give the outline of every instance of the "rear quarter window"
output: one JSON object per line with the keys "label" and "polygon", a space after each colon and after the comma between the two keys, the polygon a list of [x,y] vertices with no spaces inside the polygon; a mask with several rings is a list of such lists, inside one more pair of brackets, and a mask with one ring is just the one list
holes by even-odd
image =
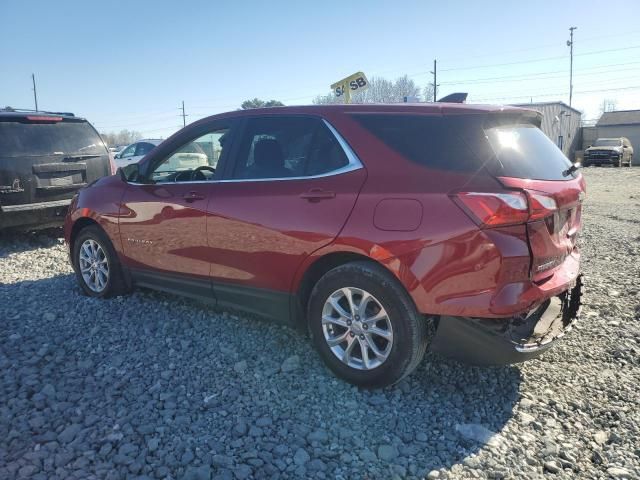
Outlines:
{"label": "rear quarter window", "polygon": [[106,155],[108,153],[101,138],[89,123],[74,121],[70,122],[64,121],[53,123],[28,123],[0,121],[0,155],[7,157],[48,155],[56,153],[71,154]]}
{"label": "rear quarter window", "polygon": [[499,176],[541,180],[567,180],[573,178],[572,174],[565,177],[564,173],[572,164],[558,147],[536,126],[524,124],[494,127],[486,130],[487,137],[495,155],[496,161],[492,163],[493,173]]}
{"label": "rear quarter window", "polygon": [[464,172],[476,171],[482,167],[482,162],[469,147],[467,143],[462,139],[464,130],[470,128],[478,128],[477,123],[462,117],[453,117],[387,114],[362,114],[353,116],[358,122],[362,126],[388,147],[401,155],[408,160],[434,169]]}

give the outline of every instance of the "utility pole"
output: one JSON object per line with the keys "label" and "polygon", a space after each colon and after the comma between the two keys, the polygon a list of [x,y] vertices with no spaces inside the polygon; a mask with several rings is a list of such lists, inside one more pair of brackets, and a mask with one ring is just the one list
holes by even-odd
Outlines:
{"label": "utility pole", "polygon": [[32,72],[32,76],[33,90],[34,96],[35,110],[38,111],[37,93],[36,88],[35,76]]}
{"label": "utility pole", "polygon": [[187,126],[186,125],[186,116],[189,116],[185,114],[185,108],[184,101],[182,101],[182,105],[181,110],[182,108],[183,127]]}
{"label": "utility pole", "polygon": [[570,40],[567,41],[567,44],[570,48],[570,83],[569,102],[569,106],[573,105],[572,104],[572,100],[573,84],[572,80],[573,68],[573,47],[574,43],[573,38],[573,31],[578,27],[570,27]]}
{"label": "utility pole", "polygon": [[433,102],[437,102],[437,61],[438,60],[434,59],[434,64],[433,71],[429,72],[433,74]]}

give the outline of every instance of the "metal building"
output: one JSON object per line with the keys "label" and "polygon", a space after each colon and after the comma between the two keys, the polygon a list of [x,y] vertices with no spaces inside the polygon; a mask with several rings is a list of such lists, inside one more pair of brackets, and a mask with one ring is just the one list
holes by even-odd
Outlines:
{"label": "metal building", "polygon": [[578,110],[569,106],[563,102],[546,102],[538,103],[516,104],[515,106],[530,108],[540,111],[543,115],[543,119],[541,127],[542,131],[564,152],[567,157],[573,161],[576,151],[581,149],[581,117],[582,113]]}
{"label": "metal building", "polygon": [[629,110],[625,111],[615,111],[603,113],[596,125],[597,133],[597,137],[602,138],[606,138],[625,137],[629,139],[634,149],[634,164],[638,164],[638,158],[640,158],[640,110]]}

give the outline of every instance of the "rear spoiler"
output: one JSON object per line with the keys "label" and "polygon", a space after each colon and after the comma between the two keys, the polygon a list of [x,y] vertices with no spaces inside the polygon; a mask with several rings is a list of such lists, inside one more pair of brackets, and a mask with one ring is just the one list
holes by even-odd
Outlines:
{"label": "rear spoiler", "polygon": [[460,92],[456,93],[453,93],[441,98],[436,102],[439,103],[465,103],[466,100],[468,96],[468,93],[464,92]]}

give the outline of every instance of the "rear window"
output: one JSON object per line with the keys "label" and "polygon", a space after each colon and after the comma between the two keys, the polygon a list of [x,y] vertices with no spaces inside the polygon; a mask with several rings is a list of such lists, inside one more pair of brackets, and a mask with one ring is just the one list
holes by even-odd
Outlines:
{"label": "rear window", "polygon": [[107,152],[102,140],[95,130],[86,122],[81,122],[31,123],[8,122],[4,121],[0,123],[0,156],[7,157],[48,155],[56,153],[65,154],[105,155]]}
{"label": "rear window", "polygon": [[451,117],[389,114],[373,115],[354,115],[359,123],[388,147],[400,154],[410,161],[424,165],[430,168],[465,172],[476,171],[482,167],[482,162],[462,139],[462,134],[465,129],[474,128],[472,120],[462,117]]}
{"label": "rear window", "polygon": [[486,133],[497,160],[491,166],[494,174],[501,176],[542,180],[567,180],[574,177],[562,175],[571,165],[568,159],[556,145],[536,126],[524,124],[495,127],[487,129]]}

